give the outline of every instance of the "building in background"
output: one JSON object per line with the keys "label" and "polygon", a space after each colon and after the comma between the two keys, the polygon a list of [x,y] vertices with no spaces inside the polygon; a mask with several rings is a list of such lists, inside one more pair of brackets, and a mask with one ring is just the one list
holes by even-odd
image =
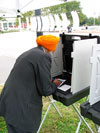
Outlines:
{"label": "building in background", "polygon": [[18,26],[16,24],[16,16],[15,15],[13,16],[8,13],[4,14],[5,13],[0,13],[0,17],[2,18],[0,21],[0,31],[7,31],[14,30],[18,30]]}

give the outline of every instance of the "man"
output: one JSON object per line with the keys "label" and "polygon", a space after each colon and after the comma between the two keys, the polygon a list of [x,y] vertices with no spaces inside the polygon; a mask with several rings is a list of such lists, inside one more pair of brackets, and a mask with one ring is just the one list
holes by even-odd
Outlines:
{"label": "man", "polygon": [[8,132],[9,133],[36,133],[39,127],[41,119],[42,105],[42,96],[48,96],[52,94],[56,91],[57,87],[58,81],[57,79],[52,82],[50,70],[51,68],[51,58],[49,53],[56,50],[57,45],[59,41],[59,38],[55,36],[49,35],[45,35],[37,37],[36,41],[38,45],[38,47],[30,49],[24,53],[17,59],[15,64],[6,82],[0,97],[0,115],[4,117],[7,124]]}

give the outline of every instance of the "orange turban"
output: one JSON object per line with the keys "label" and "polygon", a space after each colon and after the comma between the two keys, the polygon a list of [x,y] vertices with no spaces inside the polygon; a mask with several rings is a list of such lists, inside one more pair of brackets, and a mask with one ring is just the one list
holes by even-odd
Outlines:
{"label": "orange turban", "polygon": [[58,37],[51,35],[40,35],[42,36],[38,36],[36,40],[37,44],[37,45],[41,45],[42,46],[50,51],[55,51],[58,43],[59,41],[59,37]]}

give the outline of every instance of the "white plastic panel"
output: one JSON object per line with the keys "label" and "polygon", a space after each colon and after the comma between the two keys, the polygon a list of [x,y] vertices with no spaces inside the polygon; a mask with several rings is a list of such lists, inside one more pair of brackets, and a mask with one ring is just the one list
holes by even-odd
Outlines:
{"label": "white plastic panel", "polygon": [[99,101],[100,101],[100,44],[97,45],[96,44],[93,48],[93,57],[91,58],[92,68],[91,85],[90,88],[90,101],[89,99],[90,105],[91,105]]}
{"label": "white plastic panel", "polygon": [[97,39],[87,39],[85,40],[75,41],[73,45],[73,51],[72,56],[73,60],[72,73],[72,90],[71,90],[73,94],[78,92],[87,87],[90,85],[91,69],[90,59],[92,52],[92,46],[95,44],[97,44]]}
{"label": "white plastic panel", "polygon": [[80,24],[79,20],[79,17],[77,12],[76,11],[72,11],[71,13],[73,20],[73,29],[75,29],[79,28],[79,22]]}
{"label": "white plastic panel", "polygon": [[41,18],[42,17],[38,16],[36,18],[38,24],[37,28],[38,26],[37,30],[40,31],[41,31],[42,27]]}
{"label": "white plastic panel", "polygon": [[62,19],[62,31],[66,31],[68,26],[70,25],[70,21],[68,19],[65,13],[61,13]]}
{"label": "white plastic panel", "polygon": [[27,16],[26,18],[27,26],[27,30],[31,29],[30,28],[29,22],[29,18]]}
{"label": "white plastic panel", "polygon": [[49,31],[50,27],[50,22],[48,16],[41,16],[42,22],[42,31]]}
{"label": "white plastic panel", "polygon": [[32,31],[36,31],[37,29],[37,24],[36,17],[32,17],[30,18],[31,24],[31,29]]}
{"label": "white plastic panel", "polygon": [[54,15],[55,19],[55,24],[56,26],[55,31],[61,31],[61,23],[62,23],[58,15],[59,14],[56,14]]}
{"label": "white plastic panel", "polygon": [[50,31],[54,31],[55,21],[52,15],[49,15],[50,25]]}

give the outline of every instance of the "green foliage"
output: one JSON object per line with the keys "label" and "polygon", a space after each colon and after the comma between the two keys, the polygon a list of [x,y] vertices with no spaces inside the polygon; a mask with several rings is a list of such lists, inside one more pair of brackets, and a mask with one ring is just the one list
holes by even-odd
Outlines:
{"label": "green foliage", "polygon": [[30,20],[30,16],[33,16],[34,12],[33,11],[29,11],[22,14],[22,19],[21,20],[22,22],[26,22],[26,17],[28,17],[29,18],[29,22]]}
{"label": "green foliage", "polygon": [[94,18],[94,24],[96,25],[100,25],[100,17],[96,18]]}
{"label": "green foliage", "polygon": [[92,17],[90,17],[87,22],[88,25],[91,26],[89,25],[94,25],[94,18]]}
{"label": "green foliage", "polygon": [[[72,24],[72,20],[71,11],[76,11],[80,14],[82,14],[82,9],[80,7],[80,2],[76,1],[71,1],[73,2],[69,2],[62,4],[50,7],[42,9],[42,15],[44,15],[53,14],[51,15],[58,14],[60,18],[61,19],[62,19],[60,15],[62,13],[66,13],[67,17],[71,22]],[[80,15],[79,16],[80,18]]]}
{"label": "green foliage", "polygon": [[16,18],[16,26],[20,25],[19,24],[18,18]]}
{"label": "green foliage", "polygon": [[6,124],[3,117],[0,117],[0,133],[8,133],[7,130]]}
{"label": "green foliage", "polygon": [[82,13],[80,15],[79,13],[80,23],[80,27],[82,25],[86,25],[88,20],[87,16]]}
{"label": "green foliage", "polygon": [[[85,25],[95,25],[93,24],[98,25],[100,25],[100,15],[98,18],[94,18],[92,17],[88,18],[85,14],[82,13],[82,9],[80,5],[80,2],[75,0],[71,2],[67,2],[63,4],[53,6],[45,8],[42,9],[42,15],[45,16],[50,14],[55,15],[53,14],[58,14],[60,19],[62,20],[62,18],[60,14],[62,13],[66,13],[67,17],[70,21],[71,25],[72,25],[73,22],[72,19],[71,11],[77,11],[77,12],[79,16],[80,22],[80,26]],[[26,17],[29,17],[29,23],[30,21],[30,16],[34,16],[35,15],[34,11],[29,11],[23,14],[22,15],[22,22],[26,22]],[[18,19],[16,19],[16,23],[18,26]]]}
{"label": "green foliage", "polygon": [[62,4],[58,5],[45,8],[42,9],[42,15],[54,14],[67,13],[68,14],[69,13],[70,15],[71,11],[74,11],[81,12],[80,3],[81,2],[73,1],[73,2],[69,2]]}
{"label": "green foliage", "polygon": [[92,17],[88,18],[86,16],[82,16],[83,19],[80,19],[80,25],[86,25],[90,26],[95,25],[100,25],[100,17],[96,18]]}
{"label": "green foliage", "polygon": [[100,16],[98,16],[98,25],[100,25]]}
{"label": "green foliage", "polygon": [[0,21],[5,21],[7,20],[3,17],[0,17]]}

